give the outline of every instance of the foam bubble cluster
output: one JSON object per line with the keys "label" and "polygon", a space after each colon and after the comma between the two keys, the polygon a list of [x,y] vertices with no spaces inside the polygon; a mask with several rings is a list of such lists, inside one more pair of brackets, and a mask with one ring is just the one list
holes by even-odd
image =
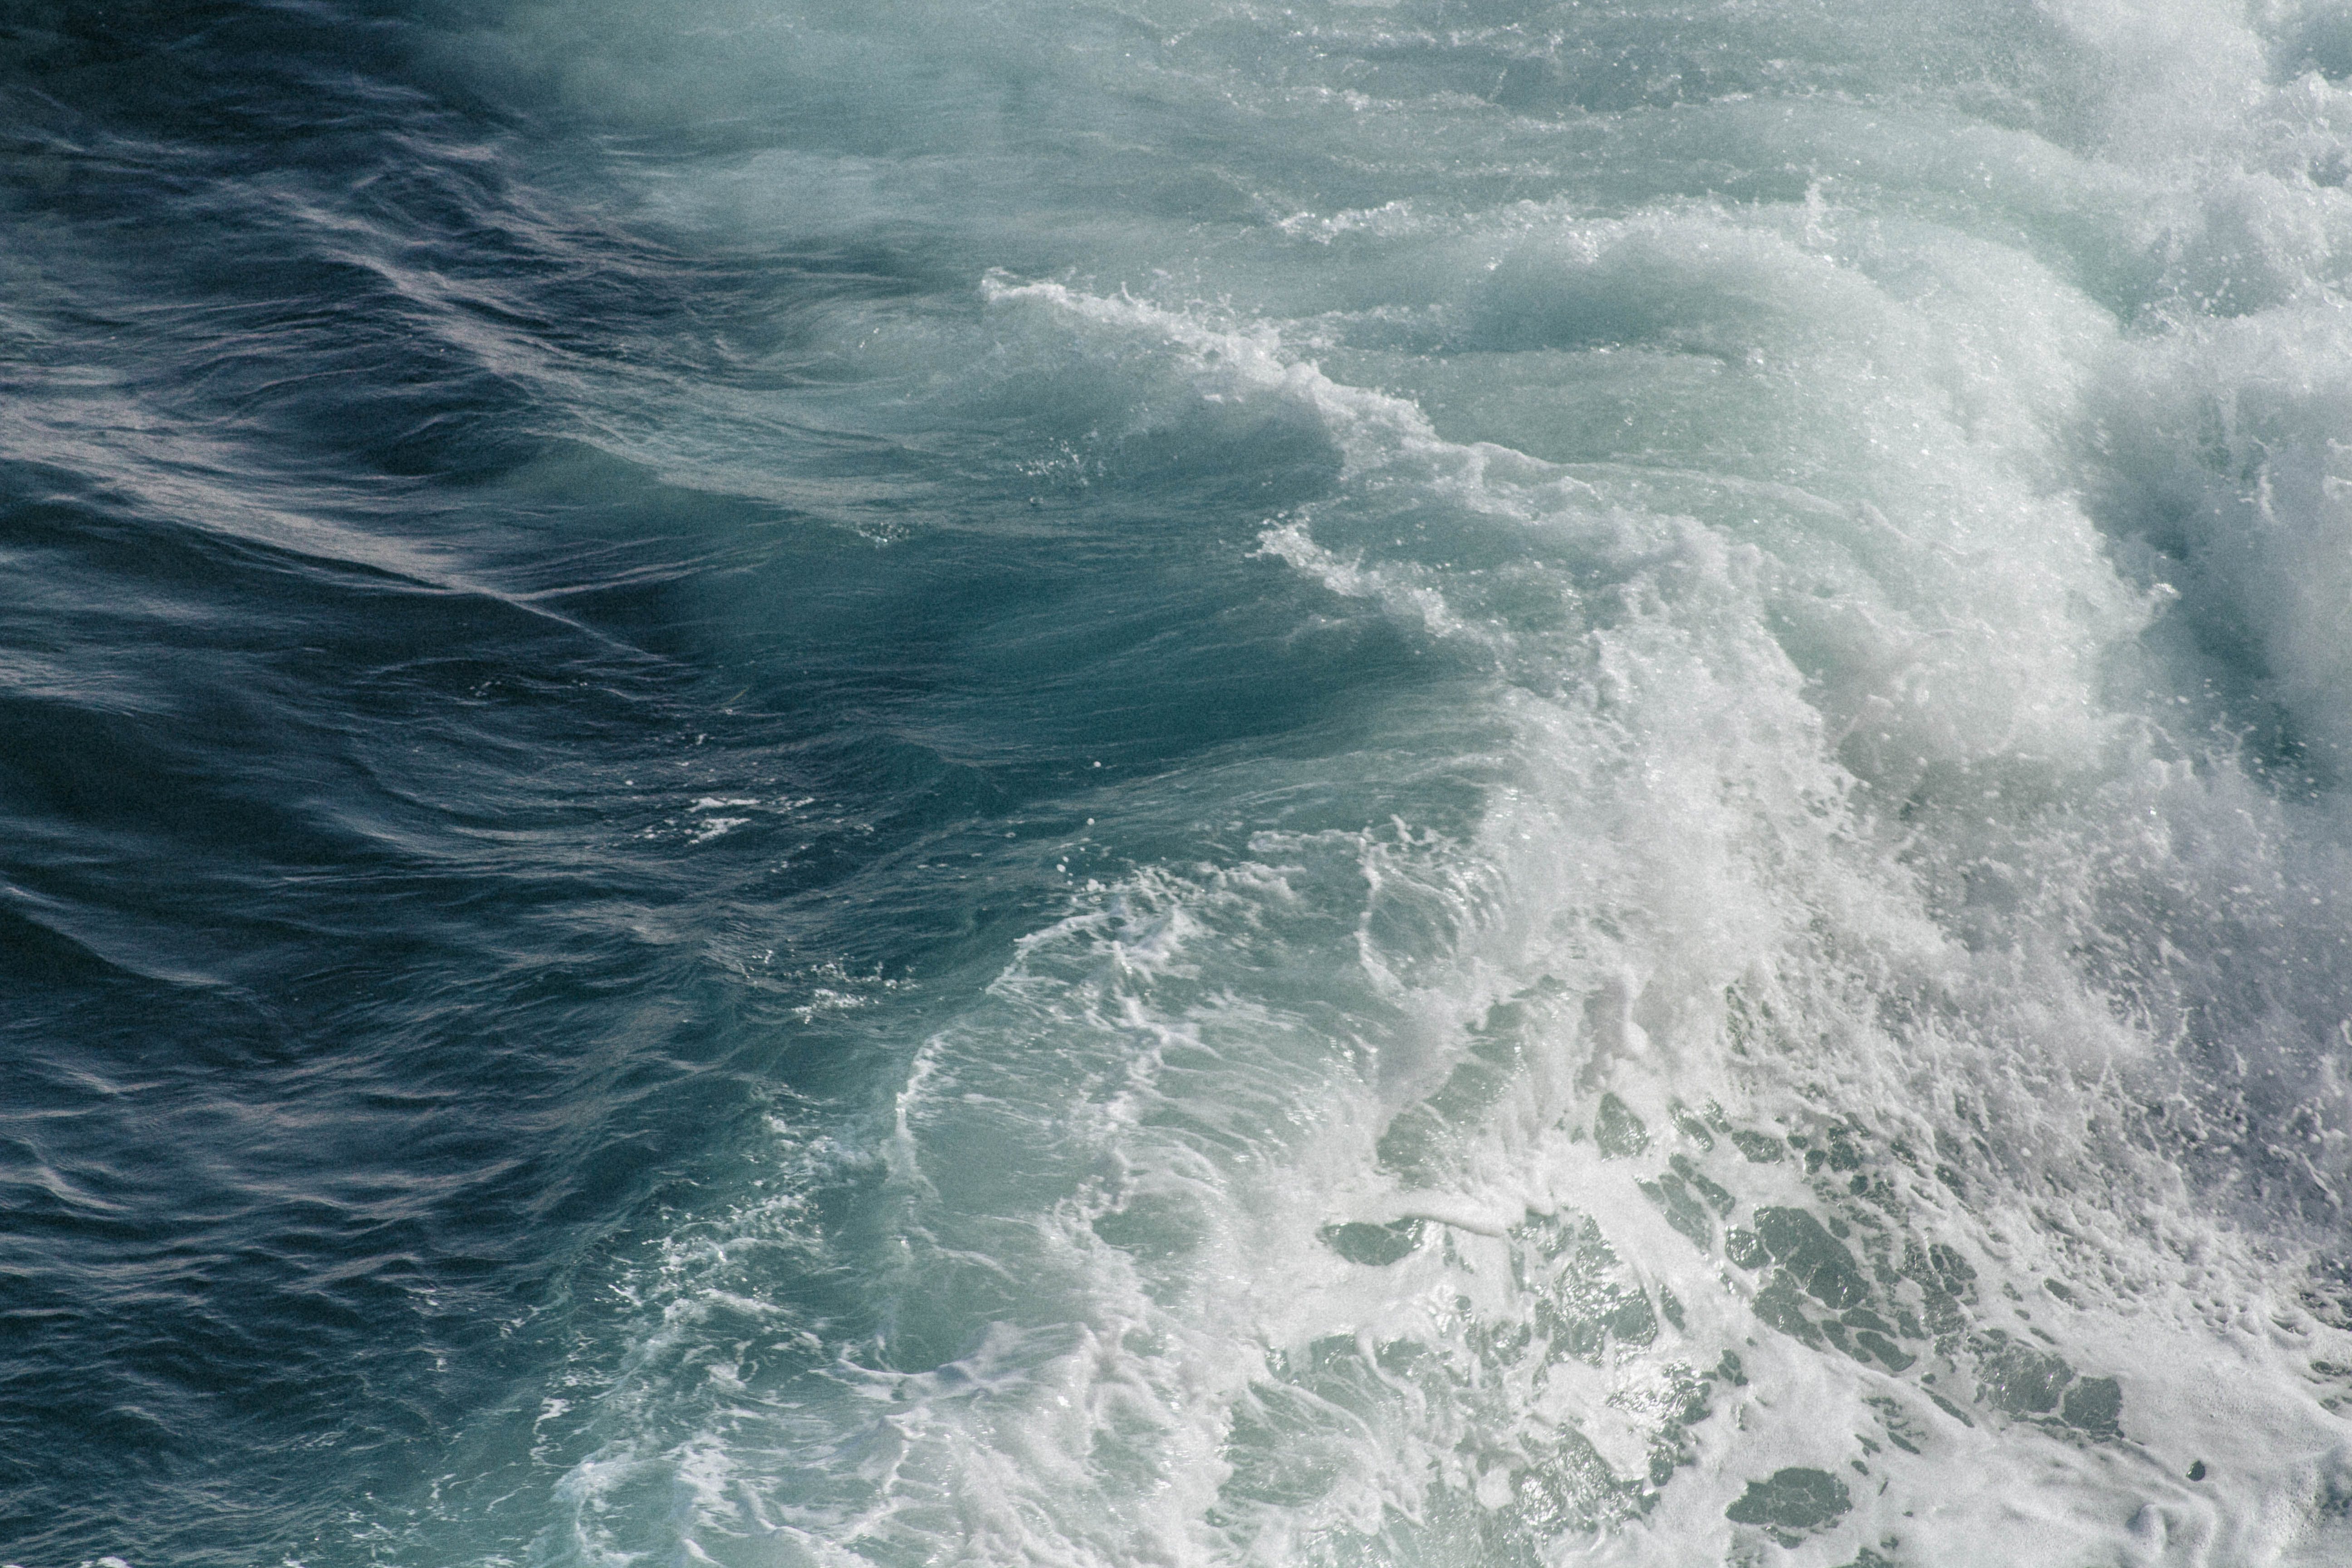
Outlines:
{"label": "foam bubble cluster", "polygon": [[[1008,958],[907,1027],[887,1115],[777,1132],[780,1190],[707,1216],[641,1278],[641,1349],[612,1383],[543,1553],[565,1561],[1423,1563],[2321,1563],[2352,1552],[2352,1291],[2338,1260],[2352,1147],[2347,747],[2352,747],[2352,109],[2347,34],[2327,11],[2168,3],[1722,12],[1670,5],[1537,8],[1399,3],[988,8],[985,41],[950,7],[711,9],[721,47],[657,28],[676,64],[614,76],[646,20],[606,6],[562,39],[510,20],[508,56],[643,130],[679,115],[683,83],[729,94],[777,145],[663,181],[645,199],[677,242],[898,246],[919,288],[807,321],[797,353],[836,378],[826,417],[938,458],[1045,527],[1083,513],[1225,583],[1303,663],[1381,656],[1404,670],[1323,728],[1223,749],[1086,805],[1117,861],[1068,884]],[[799,391],[690,406],[705,441],[799,409]],[[776,491],[859,527],[872,507],[778,460]],[[809,1273],[834,1270],[865,1306],[828,1316],[807,1304]],[[1207,616],[1167,649],[1258,635]],[[646,424],[625,441],[655,457],[690,438]]]}

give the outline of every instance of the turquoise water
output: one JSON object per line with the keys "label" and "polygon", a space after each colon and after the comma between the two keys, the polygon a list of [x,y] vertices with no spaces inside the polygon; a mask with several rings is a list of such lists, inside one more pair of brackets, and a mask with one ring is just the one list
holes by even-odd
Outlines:
{"label": "turquoise water", "polygon": [[2109,0],[2024,4],[919,3],[286,0],[0,10],[0,1548],[14,1565],[560,1564],[1820,1568],[2331,1564],[2352,1555],[2352,24],[2338,6]]}

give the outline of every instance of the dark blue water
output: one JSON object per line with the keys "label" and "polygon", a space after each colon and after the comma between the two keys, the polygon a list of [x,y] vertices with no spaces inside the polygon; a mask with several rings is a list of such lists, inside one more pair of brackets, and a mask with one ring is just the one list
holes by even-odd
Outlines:
{"label": "dark blue water", "polygon": [[7,3],[0,29],[0,1560],[17,1564],[1225,1563],[2322,1563],[2346,1542],[2347,910],[2352,391],[2352,97],[2333,10],[1532,6],[1432,0],[1369,6]]}
{"label": "dark blue water", "polygon": [[[794,480],[752,495],[598,449],[614,412],[768,397],[822,419],[843,369],[802,345],[812,317],[938,289],[948,259],[919,235],[698,256],[633,227],[604,192],[545,170],[557,157],[692,165],[701,137],[647,146],[557,106],[484,100],[442,58],[459,17],[331,6],[13,7],[8,19],[5,824],[6,1352],[0,1538],[24,1562],[249,1563],[316,1553],[415,1517],[429,1483],[536,1406],[546,1368],[608,1325],[610,1260],[663,1228],[780,1104],[854,1115],[887,1084],[898,1037],[825,1016],[825,996],[953,983],[1040,919],[1045,856],[1130,781],[1263,736],[1312,752],[1356,691],[1410,679],[1395,636],[1372,624],[1307,659],[1282,647],[1301,592],[1243,560],[1255,535],[1172,529],[1152,506],[1038,512],[984,426],[915,440],[759,418],[760,461]],[[1207,618],[1214,645],[1171,647]]]}

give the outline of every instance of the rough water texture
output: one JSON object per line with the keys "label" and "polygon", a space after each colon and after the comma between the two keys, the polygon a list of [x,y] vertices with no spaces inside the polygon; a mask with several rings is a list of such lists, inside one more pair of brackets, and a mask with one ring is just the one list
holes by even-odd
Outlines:
{"label": "rough water texture", "polygon": [[2352,24],[2339,5],[2153,0],[1524,5],[1496,0],[326,1],[8,4],[0,27],[0,1560],[26,1568],[506,1564],[1899,1568],[2343,1563],[2352,1541]]}

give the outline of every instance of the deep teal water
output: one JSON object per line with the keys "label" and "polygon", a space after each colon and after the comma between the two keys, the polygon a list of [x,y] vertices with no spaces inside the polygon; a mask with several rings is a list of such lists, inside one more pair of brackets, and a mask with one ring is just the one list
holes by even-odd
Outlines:
{"label": "deep teal water", "polygon": [[2325,4],[1214,4],[0,3],[0,1561],[14,1564],[2324,1564],[2352,1554],[2352,23]]}

